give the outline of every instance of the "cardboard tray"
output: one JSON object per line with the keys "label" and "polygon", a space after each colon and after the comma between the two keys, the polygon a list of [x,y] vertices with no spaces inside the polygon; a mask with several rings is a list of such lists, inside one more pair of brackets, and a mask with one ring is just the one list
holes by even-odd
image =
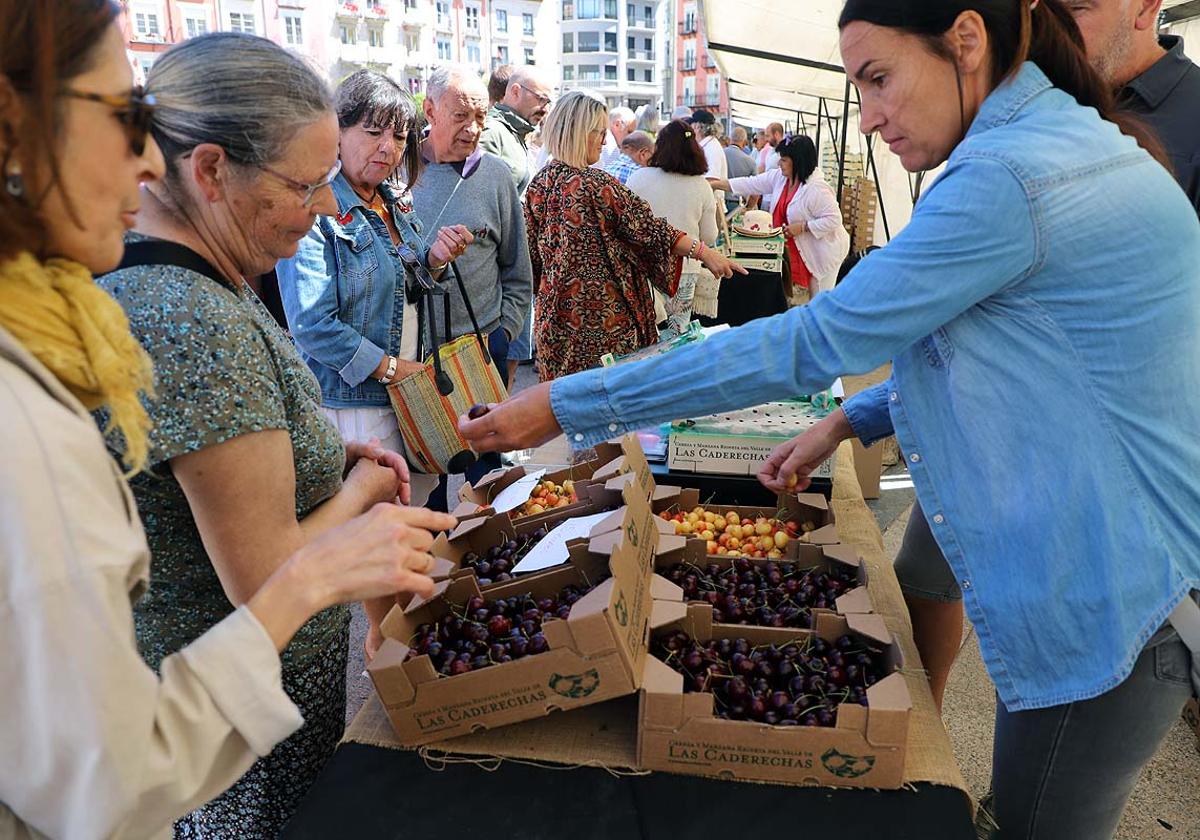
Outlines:
{"label": "cardboard tray", "polygon": [[[683,693],[683,676],[652,655],[647,657],[639,700],[638,765],[646,769],[732,780],[766,782],[788,785],[815,785],[893,789],[902,786],[912,704],[903,673],[892,673],[868,689],[869,706],[841,704],[834,728],[771,726],[755,722],[721,720],[712,713],[715,701],[710,693]],[[677,628],[702,641],[717,638],[746,638],[759,644],[780,643],[814,634],[830,641],[848,632],[887,647],[890,664],[899,669],[902,663],[901,651],[879,615],[821,616],[813,632],[740,627],[719,629],[711,626],[711,610],[705,605],[657,605],[654,616],[655,632]]]}
{"label": "cardboard tray", "polygon": [[[763,566],[772,562],[796,563],[806,568],[828,569],[836,565],[854,568],[858,585],[838,598],[833,610],[815,608],[811,610],[814,617],[819,613],[854,614],[867,614],[875,612],[870,592],[869,574],[862,557],[850,546],[838,544],[819,546],[792,541],[781,561],[762,558],[748,559],[754,566]],[[735,558],[706,554],[703,541],[670,534],[660,536],[655,561],[655,572],[664,576],[668,569],[681,562],[689,563],[703,569],[712,563],[727,568],[733,564]],[[737,625],[714,623],[713,627],[722,628],[748,627],[757,625]]]}
{"label": "cardboard tray", "polygon": [[[812,525],[812,530],[805,532],[798,538],[799,542],[820,545],[830,545],[839,543],[834,513],[829,501],[820,493],[780,494],[775,507],[763,507],[712,505],[711,511],[724,513],[735,511],[743,518],[756,519],[759,515],[786,521],[794,519],[802,525]],[[654,488],[651,498],[652,511],[656,514],[677,510],[691,511],[697,506],[704,506],[698,489],[662,485]],[[674,534],[673,528],[665,533]]]}
{"label": "cardboard tray", "polygon": [[[448,615],[452,607],[480,594],[473,576],[439,583],[431,600],[414,599],[407,609],[393,608],[381,625],[385,641],[367,669],[401,745],[415,746],[584,706],[633,693],[640,685],[649,639],[651,606],[656,601],[681,597],[677,587],[653,576],[653,561],[658,535],[647,502],[630,481],[620,529],[596,546],[588,545],[587,553],[605,556],[611,577],[575,603],[567,620],[547,620],[542,627],[551,649],[544,653],[452,677],[439,676],[427,655],[406,660],[416,627]],[[591,582],[575,562],[529,581],[519,580],[488,591],[491,600],[527,593],[537,597],[552,595],[568,584]]]}

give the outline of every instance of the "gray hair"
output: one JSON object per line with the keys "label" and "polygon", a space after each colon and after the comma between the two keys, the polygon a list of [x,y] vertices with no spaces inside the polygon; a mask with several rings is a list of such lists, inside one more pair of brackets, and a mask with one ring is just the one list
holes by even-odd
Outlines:
{"label": "gray hair", "polygon": [[693,130],[700,136],[719,138],[723,135],[723,127],[719,120],[709,124],[698,122],[691,123]]}
{"label": "gray hair", "polygon": [[178,157],[203,143],[219,145],[233,163],[245,166],[265,166],[280,158],[298,131],[332,112],[332,97],[326,84],[304,60],[264,38],[238,33],[215,33],[189,39],[167,50],[148,72],[147,88],[158,100],[152,132],[167,161],[168,184],[175,177]]}
{"label": "gray hair", "polygon": [[636,117],[633,111],[627,107],[623,106],[619,106],[610,110],[608,116],[610,126],[615,122],[619,121],[628,126],[636,124]]}
{"label": "gray hair", "polygon": [[624,151],[633,152],[655,148],[655,139],[643,131],[638,130],[631,133],[622,140],[619,147]]}
{"label": "gray hair", "polygon": [[487,88],[477,72],[464,65],[452,64],[445,64],[435,68],[431,74],[426,86],[427,98],[436,105],[449,90],[456,89],[474,90],[482,94],[487,100]]}

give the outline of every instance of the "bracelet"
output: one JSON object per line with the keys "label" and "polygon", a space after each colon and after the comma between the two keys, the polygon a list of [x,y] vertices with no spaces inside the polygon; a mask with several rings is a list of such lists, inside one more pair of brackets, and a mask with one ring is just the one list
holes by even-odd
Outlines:
{"label": "bracelet", "polygon": [[696,259],[701,259],[703,252],[704,254],[705,246],[703,242],[697,239],[698,245],[696,256]]}
{"label": "bracelet", "polygon": [[389,356],[389,362],[387,370],[384,376],[378,381],[385,386],[391,384],[396,372],[398,362],[396,356]]}
{"label": "bracelet", "polygon": [[695,259],[698,255],[698,248],[702,247],[702,243],[698,238],[693,241],[691,246],[689,249],[687,256],[690,259]]}

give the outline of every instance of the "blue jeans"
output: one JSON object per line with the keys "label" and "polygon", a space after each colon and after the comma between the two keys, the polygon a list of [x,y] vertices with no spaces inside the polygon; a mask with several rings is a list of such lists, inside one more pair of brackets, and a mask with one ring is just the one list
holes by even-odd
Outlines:
{"label": "blue jeans", "polygon": [[1166,624],[1145,647],[1131,675],[1119,686],[1094,699],[1043,709],[1011,713],[997,702],[992,781],[992,812],[1002,840],[1100,840],[1112,837],[1142,769],[1153,756],[1177,719],[1191,694],[1190,653],[1173,628]]}

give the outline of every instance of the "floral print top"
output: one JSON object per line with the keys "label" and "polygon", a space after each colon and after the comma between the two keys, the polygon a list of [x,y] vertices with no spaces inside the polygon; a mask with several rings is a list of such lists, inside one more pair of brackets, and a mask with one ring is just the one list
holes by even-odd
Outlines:
{"label": "floral print top", "polygon": [[526,195],[525,215],[536,290],[535,333],[541,379],[547,381],[598,366],[602,354],[628,354],[658,341],[651,285],[669,296],[676,292],[683,262],[670,252],[682,234],[661,218],[655,217],[649,205],[602,169],[581,169],[554,161],[535,176]]}
{"label": "floral print top", "polygon": [[[317,382],[284,333],[252,291],[245,284],[238,288],[176,265],[154,265],[121,269],[97,280],[126,310],[134,334],[153,358],[156,393],[146,403],[153,425],[148,469],[130,480],[152,553],[150,591],[134,606],[138,641],[143,657],[156,669],[163,658],[187,645],[233,610],[204,547],[187,498],[170,470],[169,460],[249,433],[282,428],[291,436],[296,480],[295,513],[301,519],[340,489],[345,461],[344,442],[320,411],[321,394]],[[325,654],[325,644],[341,634],[350,616],[345,606],[328,609],[309,620],[282,655],[285,673]]]}

